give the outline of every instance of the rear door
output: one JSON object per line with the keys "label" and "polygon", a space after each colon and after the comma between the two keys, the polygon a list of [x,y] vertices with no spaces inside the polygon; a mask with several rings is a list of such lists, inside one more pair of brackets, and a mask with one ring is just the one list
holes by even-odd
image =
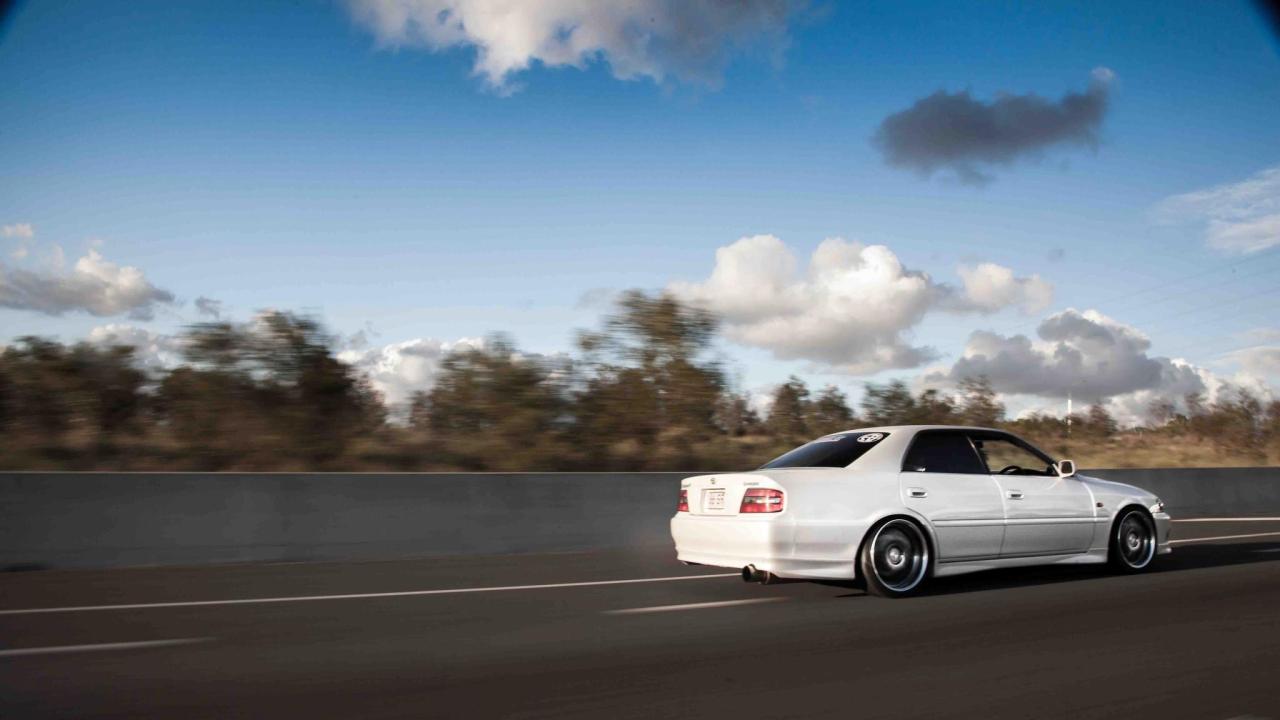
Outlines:
{"label": "rear door", "polygon": [[999,485],[988,473],[967,435],[961,431],[925,430],[917,434],[905,456],[899,479],[903,503],[929,520],[937,534],[939,562],[997,557],[1000,553],[1004,531],[1004,507]]}
{"label": "rear door", "polygon": [[1005,504],[1006,526],[1001,556],[1012,557],[1079,553],[1086,551],[1092,542],[1095,514],[1093,497],[1084,484],[1074,477],[1060,478],[1048,457],[1021,440],[1003,433],[973,433],[971,438],[993,480],[999,485]]}

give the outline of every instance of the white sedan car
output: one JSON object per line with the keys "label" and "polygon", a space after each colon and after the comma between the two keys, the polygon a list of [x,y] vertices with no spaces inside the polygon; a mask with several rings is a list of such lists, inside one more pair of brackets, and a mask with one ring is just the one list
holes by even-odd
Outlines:
{"label": "white sedan car", "polygon": [[1046,564],[1110,564],[1124,573],[1148,569],[1155,555],[1169,552],[1170,518],[1159,498],[1139,487],[1077,475],[1071,460],[1055,461],[1031,444],[1005,431],[982,428],[942,426],[892,426],[853,430],[824,436],[793,450],[751,472],[702,475],[681,481],[678,510],[670,525],[679,560],[685,563],[741,568],[744,580],[766,582],[788,579],[861,581],[873,594],[894,597],[910,594],[928,578],[996,568]]}

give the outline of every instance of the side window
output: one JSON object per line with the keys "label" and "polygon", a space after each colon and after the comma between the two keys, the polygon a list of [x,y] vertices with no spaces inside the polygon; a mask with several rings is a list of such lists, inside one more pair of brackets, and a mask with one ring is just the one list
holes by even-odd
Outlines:
{"label": "side window", "polygon": [[991,474],[1028,475],[1056,475],[1050,460],[1017,443],[1010,438],[1001,436],[973,436],[972,440]]}
{"label": "side window", "polygon": [[987,472],[966,436],[961,433],[946,431],[922,431],[915,438],[904,460],[903,472],[982,474]]}

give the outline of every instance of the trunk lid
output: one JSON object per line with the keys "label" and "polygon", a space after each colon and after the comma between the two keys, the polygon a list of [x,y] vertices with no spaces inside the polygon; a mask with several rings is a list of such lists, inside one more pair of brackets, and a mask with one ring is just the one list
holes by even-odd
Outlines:
{"label": "trunk lid", "polygon": [[744,493],[750,488],[767,488],[782,489],[780,485],[766,475],[753,473],[720,473],[691,477],[682,481],[681,486],[687,493],[690,514],[697,516],[738,516]]}

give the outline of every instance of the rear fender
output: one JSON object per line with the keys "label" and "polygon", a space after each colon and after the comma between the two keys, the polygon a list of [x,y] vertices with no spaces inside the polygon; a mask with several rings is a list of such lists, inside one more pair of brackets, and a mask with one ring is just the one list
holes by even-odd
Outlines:
{"label": "rear fender", "polygon": [[875,519],[871,524],[859,544],[857,552],[853,560],[856,580],[863,580],[859,559],[865,546],[878,526],[888,520],[901,518],[913,521],[923,529],[928,543],[931,561],[928,569],[929,577],[932,577],[935,568],[938,555],[936,534],[931,524],[921,515],[908,508],[904,508],[884,515]]}

